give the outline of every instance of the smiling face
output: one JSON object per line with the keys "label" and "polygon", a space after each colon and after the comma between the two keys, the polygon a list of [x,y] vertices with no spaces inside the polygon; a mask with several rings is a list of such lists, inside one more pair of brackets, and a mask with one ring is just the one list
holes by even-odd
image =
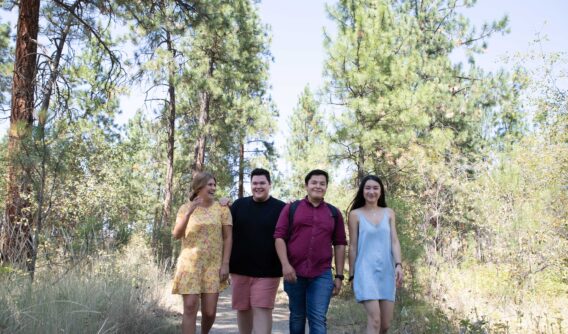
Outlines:
{"label": "smiling face", "polygon": [[216,189],[216,182],[214,178],[210,178],[205,186],[199,190],[198,195],[201,198],[205,200],[210,199],[208,200],[213,200]]}
{"label": "smiling face", "polygon": [[270,194],[271,185],[266,176],[264,175],[254,175],[251,180],[251,190],[254,201],[259,202],[264,202],[269,198]]}
{"label": "smiling face", "polygon": [[363,190],[363,196],[366,202],[370,204],[376,205],[381,194],[381,188],[379,183],[371,179],[370,179],[365,182],[365,184]]}
{"label": "smiling face", "polygon": [[327,188],[327,178],[323,175],[312,175],[305,186],[307,192],[308,200],[313,201],[319,202],[324,198]]}

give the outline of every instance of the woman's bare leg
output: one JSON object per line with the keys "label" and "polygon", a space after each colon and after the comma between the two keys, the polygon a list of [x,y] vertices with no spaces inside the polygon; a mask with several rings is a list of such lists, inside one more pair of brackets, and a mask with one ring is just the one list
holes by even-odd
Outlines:
{"label": "woman's bare leg", "polygon": [[380,333],[383,334],[387,333],[390,327],[394,312],[394,302],[389,301],[385,300],[381,300],[380,303],[380,307],[381,319],[380,324],[381,329]]}
{"label": "woman's bare leg", "polygon": [[212,327],[215,320],[216,314],[217,304],[219,293],[201,293],[201,311],[202,315],[201,328],[201,333],[206,334],[210,331]]}
{"label": "woman's bare leg", "polygon": [[197,314],[199,307],[199,294],[182,294],[183,302],[182,332],[184,334],[194,334],[196,331],[196,322]]}
{"label": "woman's bare leg", "polygon": [[367,323],[366,334],[376,334],[380,333],[381,323],[381,308],[378,300],[371,300],[363,302],[363,305],[366,311],[367,315]]}

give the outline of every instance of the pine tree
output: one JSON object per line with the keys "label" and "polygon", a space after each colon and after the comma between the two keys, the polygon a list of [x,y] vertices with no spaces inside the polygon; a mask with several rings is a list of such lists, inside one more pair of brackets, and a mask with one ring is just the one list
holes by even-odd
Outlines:
{"label": "pine tree", "polygon": [[187,42],[192,56],[185,69],[182,89],[187,92],[188,100],[184,101],[184,109],[191,112],[182,120],[183,135],[193,142],[192,158],[189,162],[192,171],[197,171],[204,167],[215,174],[219,184],[228,185],[240,177],[241,185],[245,169],[249,168],[250,160],[263,155],[269,160],[273,159],[273,151],[270,137],[274,130],[274,115],[273,110],[267,99],[267,84],[269,55],[266,28],[260,22],[256,8],[249,0],[212,2],[204,8],[204,18],[196,28],[193,39]]}
{"label": "pine tree", "polygon": [[12,95],[8,149],[8,177],[6,207],[6,220],[1,228],[2,236],[0,243],[1,260],[23,268],[27,267],[33,252],[33,246],[31,234],[32,215],[30,206],[31,184],[29,179],[32,167],[30,161],[25,157],[26,147],[29,147],[33,122],[33,114],[35,102],[35,83],[37,51],[37,38],[39,30],[39,18],[40,0],[26,0],[20,2],[19,10],[14,71],[12,85]]}
{"label": "pine tree", "polygon": [[[187,60],[178,40],[189,35],[194,23],[193,17],[196,13],[196,9],[189,2],[183,1],[168,2],[162,1],[153,2],[149,5],[142,3],[135,3],[126,1],[123,5],[124,17],[132,22],[132,42],[139,47],[135,55],[139,70],[138,76],[142,83],[150,83],[150,89],[165,95],[158,98],[160,114],[166,133],[166,167],[163,203],[159,229],[153,230],[153,245],[162,260],[170,260],[172,251],[171,240],[171,218],[174,190],[174,177],[176,121],[178,117],[178,84],[180,79],[181,65]],[[165,92],[159,91],[165,86]]]}
{"label": "pine tree", "polygon": [[[482,159],[487,142],[484,131],[488,116],[496,111],[503,101],[512,101],[516,92],[508,86],[509,80],[506,73],[486,73],[475,65],[475,55],[486,47],[487,39],[492,35],[506,30],[507,18],[483,26],[478,32],[457,9],[457,2],[431,0],[419,2],[375,1],[339,1],[335,7],[329,8],[329,14],[338,26],[337,36],[325,38],[328,57],[326,64],[327,91],[331,103],[338,105],[341,112],[336,121],[337,133],[332,139],[341,159],[356,168],[355,184],[367,173],[372,172],[384,177],[391,194],[404,200],[413,210],[412,216],[421,222],[420,233],[430,247],[428,255],[438,253],[447,227],[468,225],[472,207],[464,198],[464,179],[474,177],[474,163]],[[457,48],[464,48],[469,58],[467,65],[452,62],[449,55]],[[473,6],[471,2],[465,2],[464,6]]]}
{"label": "pine tree", "polygon": [[[125,18],[135,20],[133,41],[140,47],[136,54],[142,80],[150,84],[158,96],[157,103],[166,131],[167,170],[165,174],[164,201],[161,223],[162,238],[169,238],[171,221],[170,214],[173,203],[185,202],[191,173],[205,169],[214,173],[219,185],[229,189],[237,173],[239,147],[243,147],[250,141],[268,142],[272,117],[267,111],[266,97],[268,58],[267,38],[255,8],[249,0],[236,1],[212,1],[190,5],[182,0],[171,3],[157,3],[149,7],[125,3]],[[161,87],[167,87],[167,91],[160,91]],[[162,68],[170,69],[163,73]],[[178,153],[173,154],[174,146]]]}
{"label": "pine tree", "polygon": [[319,169],[328,170],[330,165],[330,158],[329,143],[326,122],[323,113],[320,108],[320,104],[315,98],[310,88],[307,85],[299,96],[297,105],[289,119],[290,135],[286,147],[286,156],[290,169],[290,177],[288,183],[290,187],[289,194],[292,198],[302,198],[305,192],[304,187],[304,177],[312,169]]}
{"label": "pine tree", "polygon": [[[50,2],[38,8],[38,21],[42,20],[42,29],[37,34],[47,37],[48,43],[42,45],[41,52],[33,54],[38,57],[33,63],[32,86],[28,87],[35,93],[34,100],[38,102],[28,110],[31,116],[27,126],[29,134],[25,149],[18,154],[18,161],[25,162],[28,167],[27,177],[28,191],[22,191],[21,195],[28,198],[24,212],[28,212],[28,219],[34,230],[34,234],[26,239],[30,241],[27,268],[33,280],[36,256],[45,215],[49,210],[44,205],[48,200],[45,189],[48,174],[57,171],[48,169],[53,157],[51,153],[52,147],[57,146],[61,133],[55,129],[65,122],[73,122],[79,117],[88,117],[107,125],[112,115],[102,115],[106,112],[113,112],[113,108],[105,108],[101,99],[108,101],[122,73],[119,59],[112,50],[107,28],[103,22],[103,18],[109,19],[109,15],[98,15],[103,12],[108,13],[107,3],[76,0],[71,4],[60,1]],[[82,85],[73,87],[73,75],[77,73],[72,68],[85,59],[83,55],[73,54],[78,41],[83,45],[88,45],[90,54],[85,60],[91,61],[91,73],[85,72]],[[89,102],[93,108],[79,110],[82,106],[75,103],[89,84]],[[20,11],[24,8],[24,3],[20,3]],[[64,124],[62,128],[70,128],[68,124]],[[33,3],[39,6],[39,1]],[[28,52],[28,59],[32,55]]]}

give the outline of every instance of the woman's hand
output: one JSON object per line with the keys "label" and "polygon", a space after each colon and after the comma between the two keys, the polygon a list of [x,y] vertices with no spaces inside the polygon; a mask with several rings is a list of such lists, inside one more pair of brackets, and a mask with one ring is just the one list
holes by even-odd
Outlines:
{"label": "woman's hand", "polygon": [[222,264],[220,269],[219,272],[220,281],[222,282],[226,280],[228,280],[227,279],[229,275],[229,265],[227,264]]}
{"label": "woman's hand", "polygon": [[189,208],[188,212],[189,214],[193,213],[194,210],[203,203],[203,199],[198,196],[196,196],[189,204]]}
{"label": "woman's hand", "polygon": [[172,235],[175,239],[179,239],[184,237],[190,217],[197,207],[202,204],[203,200],[197,196],[191,201],[185,204],[179,210],[177,214],[176,221],[175,225],[172,231]]}
{"label": "woman's hand", "polygon": [[402,267],[401,265],[397,265],[395,268],[395,280],[397,288],[398,288],[402,287],[403,279],[403,272]]}

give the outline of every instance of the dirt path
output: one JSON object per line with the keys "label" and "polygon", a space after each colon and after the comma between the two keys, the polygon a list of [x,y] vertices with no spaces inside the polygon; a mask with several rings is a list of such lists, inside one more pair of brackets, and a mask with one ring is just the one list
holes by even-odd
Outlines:
{"label": "dirt path", "polygon": [[[236,313],[231,307],[231,293],[230,288],[220,294],[217,311],[217,315],[216,320],[210,333],[213,334],[238,333]],[[273,326],[272,333],[279,334],[288,333],[288,317],[287,296],[282,290],[282,285],[277,293],[276,304],[273,313]],[[173,311],[176,315],[176,320],[181,322],[182,304],[180,296],[168,294],[164,301],[166,307]],[[200,331],[199,325],[201,320],[201,314],[199,311],[197,323],[197,332]],[[171,291],[168,286],[167,291]]]}
{"label": "dirt path", "polygon": [[[217,317],[210,334],[238,333],[238,329],[236,313],[231,307],[231,289],[229,288],[220,294],[217,311]],[[162,302],[162,306],[166,311],[166,316],[169,320],[171,327],[166,331],[162,331],[159,333],[179,333],[181,324],[183,310],[181,296],[170,294],[171,288],[171,284],[165,288]],[[273,311],[273,324],[272,333],[277,334],[284,334],[289,333],[288,324],[288,299],[281,282],[277,295],[275,307]],[[340,326],[331,326],[327,329],[329,334],[350,334],[354,332],[353,326],[348,326],[344,328]],[[199,311],[197,322],[197,333],[200,333],[201,314]],[[328,311],[328,327],[330,324],[330,315]],[[331,303],[337,303],[342,301],[336,299]],[[306,333],[310,332],[306,325]],[[353,319],[348,320],[351,323]]]}
{"label": "dirt path", "polygon": [[[217,312],[217,317],[214,325],[211,334],[238,333],[238,328],[237,324],[236,311],[232,310],[231,305],[231,294],[230,289],[227,289],[220,295]],[[278,334],[288,333],[288,316],[287,301],[282,304],[281,298],[277,298],[277,303],[273,312],[273,326],[272,333],[280,333]],[[283,296],[286,298],[284,293],[280,289],[279,296]],[[198,323],[201,321],[198,318]]]}

